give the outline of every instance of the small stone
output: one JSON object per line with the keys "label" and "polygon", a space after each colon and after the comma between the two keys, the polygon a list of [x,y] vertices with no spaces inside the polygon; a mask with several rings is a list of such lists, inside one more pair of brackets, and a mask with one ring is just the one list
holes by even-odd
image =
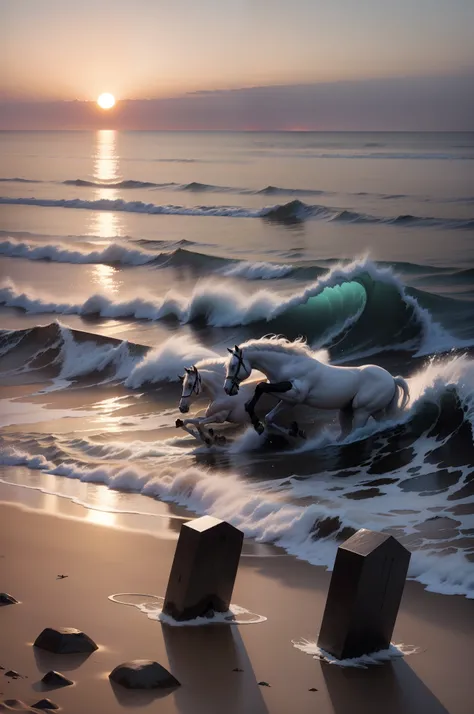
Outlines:
{"label": "small stone", "polygon": [[263,686],[270,687],[269,683],[265,682],[266,681],[262,681],[258,682],[258,684],[259,686]]}
{"label": "small stone", "polygon": [[0,606],[2,606],[12,604],[18,604],[18,602],[14,597],[9,594],[5,592],[1,592],[0,595]]}
{"label": "small stone", "polygon": [[60,687],[72,685],[73,681],[64,676],[62,673],[52,670],[50,670],[45,674],[41,680],[41,682],[50,687]]}
{"label": "small stone", "polygon": [[19,673],[13,670],[9,670],[4,673],[4,676],[9,677],[15,679],[22,678],[22,675]]}
{"label": "small stone", "polygon": [[62,654],[91,653],[99,648],[97,645],[89,636],[77,629],[73,628],[45,628],[40,634],[34,642],[34,646],[53,653]]}
{"label": "small stone", "polygon": [[314,688],[311,688],[307,691],[314,692],[319,691],[317,690],[319,689],[312,687]]}
{"label": "small stone", "polygon": [[169,672],[157,662],[149,660],[133,660],[117,666],[109,675],[110,680],[128,689],[141,689],[168,688],[180,686],[180,682]]}
{"label": "small stone", "polygon": [[59,709],[59,706],[50,700],[48,699],[42,699],[35,703],[36,704],[31,705],[33,709],[48,710],[55,710]]}

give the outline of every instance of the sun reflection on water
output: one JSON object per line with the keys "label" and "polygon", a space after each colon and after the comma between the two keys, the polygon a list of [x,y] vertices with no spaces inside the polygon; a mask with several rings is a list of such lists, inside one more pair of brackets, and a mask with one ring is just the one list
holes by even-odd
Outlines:
{"label": "sun reflection on water", "polygon": [[113,512],[106,511],[96,510],[89,508],[87,512],[87,517],[86,519],[88,522],[100,525],[112,527],[116,525],[117,521],[117,514]]}
{"label": "sun reflection on water", "polygon": [[96,264],[91,266],[92,276],[92,281],[100,287],[102,291],[106,291],[112,293],[116,293],[119,287],[118,282],[115,277],[117,270],[112,266],[101,264]]}
{"label": "sun reflection on water", "polygon": [[[93,158],[94,162],[94,171],[93,176],[95,183],[112,184],[119,182],[121,178],[119,156],[117,146],[117,130],[99,130],[96,134],[96,140]],[[100,211],[93,214],[91,229],[94,234],[102,238],[109,238],[123,235],[122,221],[120,214],[112,211]],[[113,201],[119,198],[117,190],[112,187],[97,187],[94,194],[94,200],[108,200]]]}

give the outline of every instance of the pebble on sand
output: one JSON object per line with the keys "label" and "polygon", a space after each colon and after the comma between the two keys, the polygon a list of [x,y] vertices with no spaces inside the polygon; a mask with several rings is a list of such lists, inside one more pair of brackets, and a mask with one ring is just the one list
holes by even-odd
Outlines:
{"label": "pebble on sand", "polygon": [[117,666],[109,675],[110,680],[117,684],[129,689],[151,689],[160,688],[165,689],[180,686],[180,682],[169,672],[157,662],[150,660],[133,660]]}
{"label": "pebble on sand", "polygon": [[60,687],[72,685],[74,682],[66,677],[62,673],[52,670],[50,670],[45,674],[41,680],[41,682],[51,688],[56,687]]}
{"label": "pebble on sand", "polygon": [[98,649],[97,644],[86,634],[75,628],[45,628],[40,634],[34,642],[34,646],[58,654],[68,654],[91,653]]}
{"label": "pebble on sand", "polygon": [[48,710],[55,710],[59,709],[59,706],[50,700],[45,698],[45,699],[40,700],[34,704],[32,706],[33,709]]}
{"label": "pebble on sand", "polygon": [[9,594],[5,592],[0,592],[0,606],[2,606],[12,604],[18,604],[18,602],[14,597]]}

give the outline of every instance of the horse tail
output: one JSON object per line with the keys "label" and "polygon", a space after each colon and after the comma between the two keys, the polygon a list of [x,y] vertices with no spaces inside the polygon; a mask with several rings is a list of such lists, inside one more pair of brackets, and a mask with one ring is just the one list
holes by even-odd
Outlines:
{"label": "horse tail", "polygon": [[[410,392],[409,387],[406,381],[403,377],[399,376],[393,378],[396,386],[402,390],[403,396],[402,402],[399,409],[404,409],[408,403],[410,399]],[[398,388],[395,397],[396,401],[398,401]]]}

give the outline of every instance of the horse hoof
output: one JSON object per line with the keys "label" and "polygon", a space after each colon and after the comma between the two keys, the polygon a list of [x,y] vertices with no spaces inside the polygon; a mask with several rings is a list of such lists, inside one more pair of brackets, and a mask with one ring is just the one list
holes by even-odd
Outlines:
{"label": "horse hoof", "polygon": [[211,439],[207,438],[205,438],[205,442],[207,446],[211,446],[212,444],[212,443]]}
{"label": "horse hoof", "polygon": [[209,428],[208,431],[208,433],[212,436],[214,436],[214,432],[213,428]]}
{"label": "horse hoof", "polygon": [[293,422],[290,427],[289,431],[288,432],[290,437],[296,437],[300,434],[297,422]]}
{"label": "horse hoof", "polygon": [[264,433],[265,428],[264,424],[260,422],[258,422],[254,424],[255,431],[260,435]]}
{"label": "horse hoof", "polygon": [[180,428],[182,427],[184,423],[183,420],[179,419],[177,419],[175,423],[176,428]]}

